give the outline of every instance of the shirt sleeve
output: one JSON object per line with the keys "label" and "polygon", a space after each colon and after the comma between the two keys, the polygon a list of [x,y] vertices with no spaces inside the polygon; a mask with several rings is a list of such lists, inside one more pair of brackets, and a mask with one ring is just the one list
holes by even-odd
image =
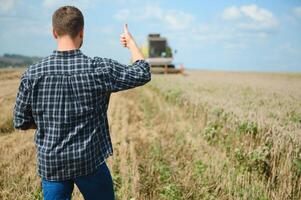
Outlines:
{"label": "shirt sleeve", "polygon": [[129,65],[125,65],[111,59],[108,59],[109,69],[109,75],[111,84],[112,92],[116,92],[118,91],[125,90],[144,85],[145,84],[151,80],[151,76],[150,67],[149,65],[146,61],[142,60],[138,60],[133,63],[134,64]]}
{"label": "shirt sleeve", "polygon": [[14,110],[14,118],[13,123],[14,121],[14,126],[16,129],[20,129],[25,130],[29,128],[33,125],[35,124],[32,115],[31,105],[30,102],[31,90],[29,81],[26,72],[22,75],[17,95]]}

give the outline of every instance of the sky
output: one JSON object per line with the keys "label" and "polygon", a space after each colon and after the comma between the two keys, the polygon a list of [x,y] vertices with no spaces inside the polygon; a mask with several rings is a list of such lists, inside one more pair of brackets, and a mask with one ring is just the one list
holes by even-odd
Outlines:
{"label": "sky", "polygon": [[169,45],[178,52],[174,55],[174,63],[178,65],[182,64],[187,68],[213,70],[248,71],[278,71],[301,72],[301,0],[261,0],[255,1],[239,0],[212,0],[208,1],[200,0],[148,0],[144,1],[134,0],[60,0],[0,0],[0,54],[13,53],[34,56],[48,56],[56,47],[56,41],[52,38],[51,27],[51,18],[54,11],[62,5],[74,5],[82,11],[85,18],[85,34],[84,43],[81,49],[84,54],[92,57],[96,56],[112,58],[126,64],[130,61],[130,52],[119,44],[119,37],[123,30],[123,24],[127,23],[130,31],[139,45],[145,44],[148,33],[159,33],[168,38]]}

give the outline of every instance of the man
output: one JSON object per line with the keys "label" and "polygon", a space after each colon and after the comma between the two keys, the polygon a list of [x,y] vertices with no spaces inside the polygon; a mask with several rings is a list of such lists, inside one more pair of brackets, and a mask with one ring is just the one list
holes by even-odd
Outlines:
{"label": "man", "polygon": [[133,63],[129,66],[121,64],[114,60],[100,57],[91,58],[84,55],[79,49],[83,43],[84,31],[84,19],[80,10],[72,6],[64,6],[55,11],[52,18],[53,35],[57,42],[57,49],[49,56],[28,68],[22,76],[14,110],[14,127],[21,130],[36,128],[35,136],[38,164],[38,172],[42,179],[43,196],[45,200],[70,199],[75,182],[85,199],[90,200],[98,199],[109,200],[114,199],[113,182],[108,168],[105,161],[113,152],[109,132],[107,116],[107,110],[111,93],[132,88],[143,85],[151,80],[150,68],[137,46],[126,25],[120,39],[121,44],[130,50]]}

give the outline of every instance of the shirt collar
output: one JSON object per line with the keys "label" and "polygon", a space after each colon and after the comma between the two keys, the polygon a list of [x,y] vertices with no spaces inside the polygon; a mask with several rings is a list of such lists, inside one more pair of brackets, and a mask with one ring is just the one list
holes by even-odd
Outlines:
{"label": "shirt collar", "polygon": [[58,56],[67,57],[74,56],[82,54],[80,49],[72,49],[74,50],[70,50],[62,51],[54,50],[53,53],[54,56]]}

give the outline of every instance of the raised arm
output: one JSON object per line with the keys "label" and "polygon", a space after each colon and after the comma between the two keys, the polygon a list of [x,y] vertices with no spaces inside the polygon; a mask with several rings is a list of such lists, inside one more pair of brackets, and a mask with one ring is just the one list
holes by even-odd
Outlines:
{"label": "raised arm", "polygon": [[108,65],[110,70],[109,73],[111,89],[111,92],[116,92],[133,88],[144,85],[145,84],[151,80],[150,66],[149,65],[146,61],[142,60],[136,60],[133,64],[129,65],[125,65],[111,59],[105,60],[106,65]]}
{"label": "raised arm", "polygon": [[[97,80],[99,83],[99,85],[105,86],[105,90],[109,92],[116,92],[129,89],[143,85],[150,81],[151,79],[150,65],[145,61],[143,56],[132,36],[128,30],[127,25],[124,25],[124,34],[121,34],[120,41],[123,46],[129,48],[131,54],[132,60],[132,64],[128,65],[122,64],[115,60],[106,58],[94,57],[93,61],[97,67],[96,70],[101,76]],[[106,81],[106,84],[102,84],[100,83]]]}

